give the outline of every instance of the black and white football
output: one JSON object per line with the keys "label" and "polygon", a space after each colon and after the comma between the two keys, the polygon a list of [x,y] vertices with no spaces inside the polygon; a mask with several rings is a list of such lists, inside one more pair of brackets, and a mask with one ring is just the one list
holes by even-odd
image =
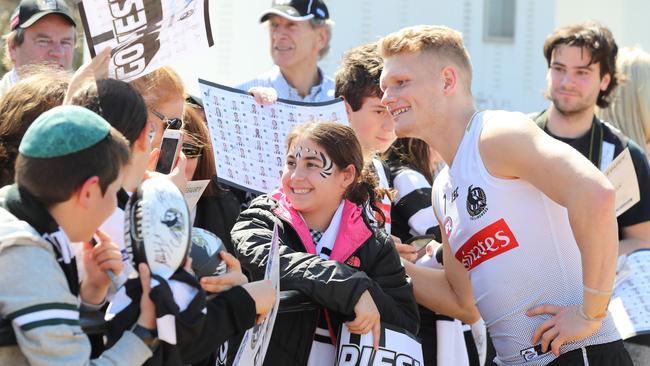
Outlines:
{"label": "black and white football", "polygon": [[188,208],[182,193],[170,180],[164,177],[155,177],[144,181],[130,198],[125,208],[125,244],[132,263],[136,269],[139,263],[147,263],[152,273],[167,279],[185,263],[191,243],[191,228]]}
{"label": "black and white football", "polygon": [[208,276],[215,276],[225,274],[227,268],[220,255],[220,251],[225,251],[225,247],[221,239],[211,232],[200,228],[192,228],[192,245],[190,255],[192,259],[192,268],[197,278]]}

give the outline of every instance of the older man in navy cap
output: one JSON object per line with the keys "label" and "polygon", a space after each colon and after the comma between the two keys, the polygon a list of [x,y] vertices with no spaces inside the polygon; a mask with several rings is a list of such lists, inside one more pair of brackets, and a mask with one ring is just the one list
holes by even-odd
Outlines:
{"label": "older man in navy cap", "polygon": [[320,0],[292,0],[290,1],[274,1],[273,5],[262,14],[260,22],[267,22],[269,27],[271,53],[275,66],[267,73],[240,85],[240,89],[247,90],[256,96],[258,102],[267,104],[274,102],[277,97],[296,101],[313,102],[326,101],[334,98],[334,81],[322,73],[317,64],[328,52],[331,35],[331,23],[328,10],[324,2]]}
{"label": "older man in navy cap", "polygon": [[73,57],[76,40],[75,28],[76,24],[67,5],[64,0],[22,0],[10,19],[10,32],[4,36],[6,41],[5,60],[6,67],[14,66],[12,70],[5,74],[0,82],[0,97],[19,80],[22,66],[36,64],[51,64],[67,70],[72,68]]}

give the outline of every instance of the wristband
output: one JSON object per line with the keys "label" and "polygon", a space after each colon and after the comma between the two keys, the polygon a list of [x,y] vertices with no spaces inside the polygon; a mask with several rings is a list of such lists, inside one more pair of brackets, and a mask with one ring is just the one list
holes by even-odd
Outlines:
{"label": "wristband", "polygon": [[612,295],[612,291],[604,291],[592,288],[585,285],[583,285],[584,291],[591,294],[605,296],[610,296]]}
{"label": "wristband", "polygon": [[588,316],[584,311],[583,305],[582,304],[578,306],[577,310],[577,314],[582,318],[587,321],[601,321],[607,317],[607,315],[606,311],[600,315],[593,317]]}

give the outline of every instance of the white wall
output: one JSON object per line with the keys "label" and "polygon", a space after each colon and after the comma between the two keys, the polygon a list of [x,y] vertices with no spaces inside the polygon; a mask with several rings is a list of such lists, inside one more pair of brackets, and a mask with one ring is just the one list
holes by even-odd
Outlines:
{"label": "white wall", "polygon": [[[646,15],[650,13],[650,3],[646,0],[620,0],[616,4],[608,0],[516,0],[516,22],[514,43],[485,42],[483,38],[484,0],[326,0],[335,23],[330,53],[320,64],[327,75],[333,75],[344,52],[350,48],[374,40],[405,26],[420,24],[443,24],[462,31],[471,56],[474,69],[473,91],[479,108],[501,108],[531,112],[545,108],[547,104],[544,97],[546,66],[542,51],[543,40],[556,26],[585,20],[591,18],[600,20],[611,27],[620,45],[639,44],[650,50],[650,32],[645,31]],[[211,21],[216,45],[203,55],[187,58],[172,65],[181,73],[191,93],[198,90],[196,79],[200,77],[228,85],[239,83],[267,70],[272,64],[268,49],[268,32],[265,26],[258,23],[260,13],[270,5],[271,0],[211,0]]]}
{"label": "white wall", "polygon": [[545,108],[547,103],[544,98],[546,66],[542,51],[543,41],[547,33],[552,30],[553,4],[546,0],[516,0],[515,30],[514,43],[502,43],[485,41],[483,37],[483,7],[484,1],[474,0],[471,10],[472,23],[468,46],[473,59],[474,75],[473,91],[479,109],[496,108],[531,112]]}
{"label": "white wall", "polygon": [[581,22],[590,19],[596,20],[607,26],[611,29],[619,47],[630,46],[640,46],[650,52],[650,32],[648,32],[648,14],[650,14],[650,2],[646,0],[619,0],[615,1],[607,0],[579,0],[563,1],[557,0],[556,15],[556,22],[557,26],[561,26],[573,23]]}
{"label": "white wall", "polygon": [[215,82],[227,85],[234,85],[269,68],[272,64],[268,49],[268,35],[265,26],[259,24],[259,16],[270,4],[271,0],[210,0],[210,17],[215,45],[210,49],[202,54],[185,57],[171,65],[182,76],[189,92],[198,94],[198,78],[203,78]]}

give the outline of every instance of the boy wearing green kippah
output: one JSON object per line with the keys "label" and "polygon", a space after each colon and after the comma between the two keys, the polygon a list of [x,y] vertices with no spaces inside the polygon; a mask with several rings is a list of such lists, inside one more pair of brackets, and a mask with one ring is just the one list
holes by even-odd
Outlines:
{"label": "boy wearing green kippah", "polygon": [[[116,207],[116,192],[121,187],[122,171],[129,158],[129,148],[126,139],[97,114],[78,106],[60,106],[44,113],[30,126],[21,142],[16,163],[16,182],[0,200],[0,290],[0,316],[3,322],[10,322],[14,331],[17,345],[0,347],[0,365],[30,364],[35,365],[140,365],[148,359],[157,343],[155,335],[155,308],[149,297],[149,272],[145,264],[140,269],[143,291],[139,320],[132,331],[125,332],[120,340],[97,359],[90,360],[90,342],[80,327],[79,311],[97,310],[103,305],[110,282],[108,271],[119,274],[123,266],[119,249],[106,235],[96,229],[108,218]],[[85,276],[79,282],[75,260],[70,247],[70,242],[84,242],[82,258],[85,269]],[[94,235],[99,243],[93,247],[89,243]]]}

